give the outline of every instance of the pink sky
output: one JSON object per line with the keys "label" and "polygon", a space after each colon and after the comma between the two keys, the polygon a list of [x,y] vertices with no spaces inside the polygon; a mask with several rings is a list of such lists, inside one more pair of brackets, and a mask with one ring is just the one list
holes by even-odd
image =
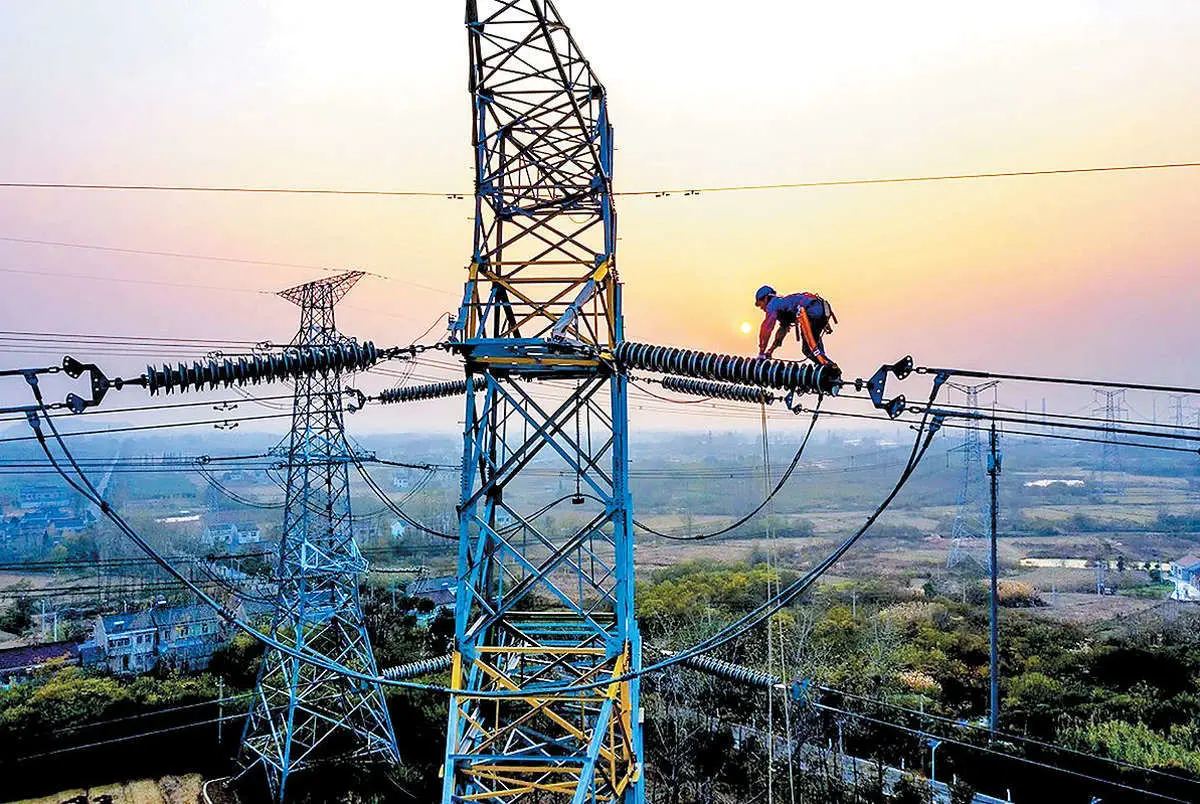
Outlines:
{"label": "pink sky", "polygon": [[[1200,160],[1200,5],[1188,2],[1142,4],[1103,2],[1009,3],[1002,10],[960,3],[740,3],[736,15],[668,4],[563,0],[558,4],[608,88],[617,135],[617,187],[631,189]],[[816,290],[833,301],[842,323],[827,345],[850,374],[862,374],[907,352],[925,363],[1195,384],[1200,264],[1200,169],[1161,172],[623,199],[619,256],[629,337],[721,351],[755,351],[739,324],[758,321],[750,300],[757,285]],[[312,3],[48,2],[10,6],[0,38],[7,66],[0,78],[0,180],[468,190],[471,180],[462,11],[458,4]],[[470,244],[469,201],[0,190],[0,235],[372,270],[401,281],[364,280],[340,312],[344,330],[380,343],[407,342],[457,301]],[[3,268],[54,275],[0,273],[0,304],[7,329],[283,341],[294,327],[294,307],[261,294],[314,277],[313,272],[44,247],[0,241]],[[209,290],[138,283],[144,280],[220,288]],[[68,273],[134,281],[68,279]],[[114,357],[113,373],[137,367]]]}

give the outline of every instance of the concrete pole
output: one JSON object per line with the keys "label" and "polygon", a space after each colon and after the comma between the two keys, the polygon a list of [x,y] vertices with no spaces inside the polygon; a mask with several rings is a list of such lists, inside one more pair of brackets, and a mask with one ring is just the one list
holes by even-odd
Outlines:
{"label": "concrete pole", "polygon": [[936,781],[936,752],[942,743],[942,740],[930,740],[931,754],[931,771],[930,775],[931,787],[931,803],[936,804],[937,800],[936,789],[935,785]]}

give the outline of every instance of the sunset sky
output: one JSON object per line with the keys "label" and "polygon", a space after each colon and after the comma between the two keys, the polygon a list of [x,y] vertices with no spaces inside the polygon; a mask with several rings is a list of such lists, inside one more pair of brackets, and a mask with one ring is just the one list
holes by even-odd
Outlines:
{"label": "sunset sky", "polygon": [[[559,0],[558,7],[608,89],[616,136],[618,190],[1200,161],[1200,4],[1192,2],[1012,2],[999,6],[957,2],[742,2],[737,4]],[[755,353],[740,324],[760,321],[751,299],[759,284],[818,291],[832,301],[842,323],[826,345],[850,375],[859,375],[909,352],[926,364],[1195,384],[1200,323],[1200,168],[1144,172],[620,199],[619,265],[626,288],[627,337],[709,350]],[[463,11],[461,2],[79,2],[1,0],[0,181],[364,188],[470,192],[471,162]],[[0,189],[0,236],[366,270],[396,278],[364,280],[339,310],[343,330],[381,344],[406,343],[457,303],[470,246],[470,200],[274,196]],[[285,341],[295,327],[295,307],[264,294],[319,276],[315,271],[53,247],[0,239],[0,303],[6,330]],[[137,369],[139,361],[111,357],[113,374]],[[38,357],[7,352],[2,362],[16,366]]]}

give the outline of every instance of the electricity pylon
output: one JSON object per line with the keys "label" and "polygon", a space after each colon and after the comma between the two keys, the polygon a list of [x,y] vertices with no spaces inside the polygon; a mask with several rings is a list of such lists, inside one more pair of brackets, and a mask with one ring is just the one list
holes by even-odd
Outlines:
{"label": "electricity pylon", "polygon": [[1176,432],[1181,433],[1184,431],[1185,413],[1188,407],[1189,397],[1185,395],[1170,395],[1171,408],[1173,409],[1173,418]]}
{"label": "electricity pylon", "polygon": [[[337,370],[326,370],[296,379],[287,463],[287,490],[277,575],[278,597],[269,635],[297,650],[320,654],[339,664],[368,675],[379,675],[359,604],[358,582],[367,567],[352,534],[348,466],[352,458],[344,437],[341,375]],[[290,774],[320,759],[355,757],[399,761],[393,728],[380,684],[366,684],[267,648],[242,740],[241,761],[247,767],[261,763],[276,801],[284,798]],[[301,308],[300,327],[290,349],[336,346],[347,341],[335,328],[334,306],[364,274],[354,271],[301,285],[278,294]]]}
{"label": "electricity pylon", "polygon": [[1110,473],[1121,471],[1121,463],[1118,448],[1119,440],[1115,431],[1119,424],[1128,419],[1128,408],[1125,398],[1125,390],[1093,389],[1095,405],[1093,412],[1097,415],[1101,414],[1105,417],[1104,431],[1101,442],[1100,466],[1096,474],[1098,489],[1101,494],[1108,492],[1111,486]]}
{"label": "electricity pylon", "polygon": [[[957,500],[956,512],[952,527],[952,543],[947,562],[948,568],[952,568],[965,561],[974,561],[987,568],[990,558],[979,559],[981,554],[987,555],[982,546],[989,531],[990,506],[987,493],[988,480],[984,468],[982,440],[978,420],[974,418],[968,418],[965,425],[963,442],[952,451],[962,452],[963,468],[962,483]],[[964,393],[967,400],[966,407],[970,412],[979,413],[978,396],[980,392],[998,386],[997,380],[975,385],[947,383],[948,386]]]}
{"label": "electricity pylon", "polygon": [[[444,773],[443,802],[643,802],[639,680],[642,652],[634,608],[632,517],[628,472],[627,378],[613,368],[612,350],[623,338],[621,291],[615,259],[616,221],[611,185],[613,144],[606,94],[550,0],[468,0],[467,9],[477,188],[474,250],[452,338],[470,377],[485,380],[483,394],[467,394],[459,526],[456,638]],[[523,480],[521,471],[536,459],[576,476],[576,492],[559,496]]]}

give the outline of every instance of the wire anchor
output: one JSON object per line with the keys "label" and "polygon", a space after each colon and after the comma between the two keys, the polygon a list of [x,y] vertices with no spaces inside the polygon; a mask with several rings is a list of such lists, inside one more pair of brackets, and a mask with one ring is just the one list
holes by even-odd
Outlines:
{"label": "wire anchor", "polygon": [[99,405],[109,390],[113,389],[120,390],[125,384],[137,384],[136,380],[109,379],[96,364],[83,364],[69,356],[65,356],[61,365],[55,366],[17,369],[0,371],[0,377],[22,376],[31,387],[38,388],[38,376],[62,373],[73,379],[77,379],[87,373],[90,395],[86,398],[72,392],[68,394],[63,402],[5,407],[0,407],[0,413],[27,413],[45,410],[66,409],[78,414],[89,408]]}
{"label": "wire anchor", "polygon": [[[899,380],[905,380],[913,371],[913,360],[911,356],[906,356],[895,363],[882,365],[875,374],[865,384],[872,402],[876,408],[884,410],[890,418],[895,419],[905,411],[906,399],[903,394],[898,395],[889,400],[884,399],[888,375],[892,374]],[[858,380],[855,387],[860,389],[862,381]]]}

